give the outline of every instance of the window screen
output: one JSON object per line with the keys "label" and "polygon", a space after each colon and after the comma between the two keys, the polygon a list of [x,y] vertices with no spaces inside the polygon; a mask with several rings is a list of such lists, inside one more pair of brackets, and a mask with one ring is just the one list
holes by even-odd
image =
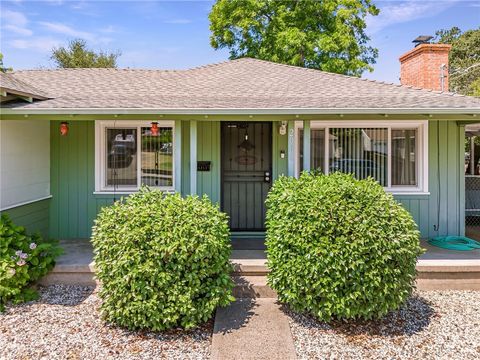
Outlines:
{"label": "window screen", "polygon": [[[311,152],[310,156],[311,158],[310,162],[312,170],[316,170],[324,173],[324,163],[325,155],[324,157],[325,149],[325,129],[311,129],[311,142],[310,149],[311,147]],[[303,171],[304,167],[303,156],[303,129],[299,129],[299,133],[300,167],[300,171]]]}
{"label": "window screen", "polygon": [[106,162],[107,164],[105,180],[106,178],[106,185],[115,187],[120,186],[124,187],[127,186],[137,187],[137,129],[119,128],[114,129],[108,128],[106,131]]}
{"label": "window screen", "polygon": [[395,129],[391,133],[392,148],[391,152],[392,156],[392,186],[411,186],[417,185],[417,129],[403,129],[399,130]]}
{"label": "window screen", "polygon": [[361,179],[372,177],[376,180],[383,186],[387,186],[388,180],[387,172],[388,160],[388,128],[331,128],[329,131],[329,173],[336,172],[336,171],[354,174],[356,178]]}
{"label": "window screen", "polygon": [[152,135],[150,127],[142,127],[141,131],[142,133],[141,139],[142,143],[141,152],[141,183],[150,186],[163,186],[161,187],[173,186],[173,129],[170,127],[159,127],[158,135]]}

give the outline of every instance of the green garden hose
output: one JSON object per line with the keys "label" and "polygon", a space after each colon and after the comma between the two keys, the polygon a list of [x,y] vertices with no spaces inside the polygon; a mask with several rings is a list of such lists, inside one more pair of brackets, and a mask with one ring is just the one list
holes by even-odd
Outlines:
{"label": "green garden hose", "polygon": [[444,237],[436,237],[428,240],[428,244],[438,247],[451,250],[468,251],[476,249],[480,249],[480,243],[474,240],[467,237],[457,236],[446,236]]}

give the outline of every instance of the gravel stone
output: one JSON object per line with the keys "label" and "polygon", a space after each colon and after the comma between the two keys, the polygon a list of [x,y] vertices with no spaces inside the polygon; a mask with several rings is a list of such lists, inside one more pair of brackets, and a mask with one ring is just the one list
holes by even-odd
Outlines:
{"label": "gravel stone", "polygon": [[106,323],[101,318],[98,310],[101,302],[94,287],[68,285],[54,285],[39,288],[40,300],[14,306],[9,306],[5,312],[0,314],[0,359],[143,359],[207,359],[210,355],[210,350],[213,322],[208,323],[194,330],[186,331],[180,329],[165,332],[129,331]]}
{"label": "gravel stone", "polygon": [[417,291],[400,310],[390,313],[383,320],[369,321],[357,321],[325,323],[316,320],[310,316],[300,315],[286,309],[289,319],[298,359],[451,359],[480,359],[480,291]]}

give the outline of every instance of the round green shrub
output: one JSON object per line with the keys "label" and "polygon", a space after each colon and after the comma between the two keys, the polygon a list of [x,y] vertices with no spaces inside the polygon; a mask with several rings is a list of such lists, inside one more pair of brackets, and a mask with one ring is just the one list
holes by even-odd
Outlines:
{"label": "round green shrub", "polygon": [[97,278],[101,281],[100,296],[102,300],[102,312],[106,320],[131,329],[163,330],[175,327],[192,328],[209,319],[217,306],[225,306],[233,300],[232,293],[233,283],[230,277],[232,268],[229,260],[231,249],[227,217],[205,197],[201,198],[189,196],[184,198],[177,194],[167,194],[144,187],[138,192],[101,210],[95,222],[92,238]]}
{"label": "round green shrub", "polygon": [[270,271],[267,283],[278,292],[279,300],[290,305],[296,311],[309,313],[322,320],[329,321],[333,318],[337,319],[378,318],[399,307],[410,295],[414,286],[417,257],[422,253],[417,226],[409,213],[373,179],[357,180],[351,175],[336,173],[329,175],[303,173],[299,179],[283,177],[276,181],[267,197],[266,238],[268,264]]}

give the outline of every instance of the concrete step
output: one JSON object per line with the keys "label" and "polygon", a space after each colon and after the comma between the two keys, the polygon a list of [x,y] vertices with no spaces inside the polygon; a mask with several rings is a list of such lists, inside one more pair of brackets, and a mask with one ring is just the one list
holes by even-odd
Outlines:
{"label": "concrete step", "polygon": [[231,261],[234,266],[234,275],[255,276],[253,275],[265,276],[268,272],[266,264],[266,254],[264,250],[232,250],[232,256]]}
{"label": "concrete step", "polygon": [[[480,250],[467,252],[451,251],[432,247],[425,243],[421,245],[427,248],[427,253],[421,256],[417,263],[417,288],[424,290],[480,290]],[[93,257],[93,252],[89,241],[64,241],[60,244],[65,250],[65,254],[59,258],[55,267],[48,275],[40,280],[40,284],[70,284],[95,285]],[[267,297],[274,296],[266,286],[266,277],[268,273],[266,262],[266,254],[264,250],[254,249],[232,250],[231,262],[234,266],[234,279],[237,284],[235,291],[238,297]],[[258,242],[260,239],[252,239]]]}
{"label": "concrete step", "polygon": [[58,264],[45,276],[38,281],[39,284],[46,286],[55,284],[59,284],[91,286],[95,286],[97,283],[94,277],[94,265],[92,261],[89,265],[85,264],[84,265],[74,264],[70,265],[62,264]]}
{"label": "concrete step", "polygon": [[459,260],[450,260],[446,259],[436,260],[426,260],[422,259],[417,262],[417,277],[416,284],[418,289],[423,290],[480,290],[480,261],[471,259]]}
{"label": "concrete step", "polygon": [[270,288],[267,284],[267,276],[234,276],[233,278],[235,285],[233,292],[234,298],[276,298],[277,295],[275,291]]}

